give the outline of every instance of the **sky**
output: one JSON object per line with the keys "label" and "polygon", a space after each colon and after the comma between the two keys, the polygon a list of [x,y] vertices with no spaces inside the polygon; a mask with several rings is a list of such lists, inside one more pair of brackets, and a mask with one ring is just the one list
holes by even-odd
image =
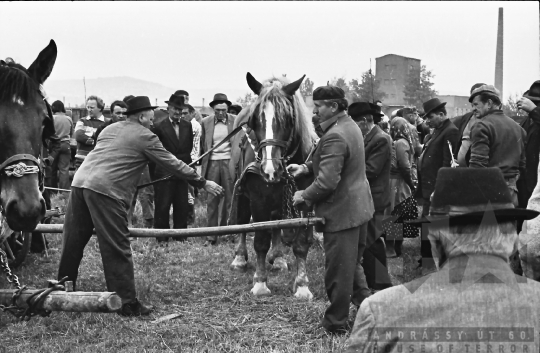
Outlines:
{"label": "sky", "polygon": [[[0,58],[11,57],[28,67],[52,38],[58,45],[58,59],[49,80],[128,76],[179,89],[218,89],[222,92],[249,90],[244,77],[248,71],[261,81],[271,76],[284,74],[295,80],[305,74],[319,87],[335,77],[357,78],[372,65],[375,70],[375,58],[388,54],[396,54],[419,59],[435,76],[435,88],[441,94],[467,95],[472,84],[477,82],[494,83],[498,7],[504,7],[504,95],[523,93],[536,80],[540,79],[539,6],[537,2],[301,2],[2,2],[0,6]],[[191,97],[191,101],[211,100],[213,94],[208,92],[206,97]]]}

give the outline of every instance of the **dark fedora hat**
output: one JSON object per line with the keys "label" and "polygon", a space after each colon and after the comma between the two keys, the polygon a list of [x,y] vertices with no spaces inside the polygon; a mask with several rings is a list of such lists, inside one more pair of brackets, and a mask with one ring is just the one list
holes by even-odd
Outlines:
{"label": "dark fedora hat", "polygon": [[348,107],[348,113],[356,122],[361,117],[368,114],[373,115],[374,119],[378,118],[380,119],[384,115],[380,113],[380,107],[376,105],[366,102],[355,102]]}
{"label": "dark fedora hat", "polygon": [[217,93],[214,95],[213,102],[212,100],[209,104],[209,106],[213,108],[214,105],[216,104],[225,103],[230,107],[232,103],[228,100],[226,95],[222,93]]}
{"label": "dark fedora hat", "polygon": [[523,95],[523,97],[530,99],[532,101],[539,102],[540,100],[540,80],[537,81],[536,81],[531,85],[530,89],[526,91]]}
{"label": "dark fedora hat", "polygon": [[172,95],[171,95],[168,101],[164,101],[169,105],[171,105],[176,107],[180,109],[184,108],[185,101],[183,96],[182,96],[174,94]]}
{"label": "dark fedora hat", "polygon": [[187,91],[183,90],[178,90],[173,94],[181,96],[189,96],[189,93]]}
{"label": "dark fedora hat", "polygon": [[498,221],[505,220],[509,221],[518,220],[526,220],[534,218],[540,214],[539,212],[529,209],[515,208],[507,185],[499,168],[440,168],[438,173],[430,209],[430,214],[423,219],[405,222],[411,224],[432,223],[444,221],[460,222],[475,221],[481,220],[486,212],[492,212]]}
{"label": "dark fedora hat", "polygon": [[423,109],[425,113],[424,113],[423,117],[427,117],[431,112],[439,108],[443,107],[448,103],[446,102],[442,102],[437,98],[433,98],[423,103]]}
{"label": "dark fedora hat", "polygon": [[126,115],[130,115],[141,111],[150,110],[157,108],[157,106],[152,106],[150,102],[150,99],[146,96],[136,96],[129,99],[125,102],[127,104],[128,108],[128,109],[125,113]]}

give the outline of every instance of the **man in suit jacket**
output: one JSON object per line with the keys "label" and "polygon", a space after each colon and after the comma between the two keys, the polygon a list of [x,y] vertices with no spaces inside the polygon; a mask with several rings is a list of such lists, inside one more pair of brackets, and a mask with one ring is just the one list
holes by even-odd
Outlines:
{"label": "man in suit jacket", "polygon": [[96,148],[89,153],[74,177],[65,217],[63,237],[63,246],[58,273],[58,280],[67,276],[76,289],[78,270],[86,245],[90,239],[95,228],[103,263],[103,267],[108,291],[119,294],[123,305],[119,314],[130,316],[148,315],[152,311],[137,300],[127,218],[127,213],[141,175],[149,161],[153,161],[176,177],[192,181],[195,186],[203,188],[208,192],[218,194],[223,191],[220,186],[199,176],[196,172],[164,148],[157,136],[148,129],[154,118],[153,108],[148,97],[141,96],[128,99],[128,120],[110,125],[100,135]]}
{"label": "man in suit jacket", "polygon": [[[192,162],[191,155],[193,144],[193,135],[192,124],[182,119],[182,110],[184,107],[184,98],[173,94],[166,103],[168,104],[167,112],[169,116],[158,123],[154,125],[154,132],[158,137],[166,150],[170,152],[177,158],[187,164]],[[188,184],[185,180],[172,179],[154,184],[155,202],[154,229],[170,229],[169,219],[170,209],[173,206],[173,229],[183,229],[187,228],[187,221],[189,209],[188,198]],[[154,175],[157,180],[169,174],[165,168],[156,165]],[[157,242],[168,241],[168,238],[157,238]],[[179,237],[175,240],[185,241],[186,237]]]}
{"label": "man in suit jacket", "polygon": [[370,295],[362,268],[357,261],[362,257],[366,245],[367,223],[373,217],[374,207],[366,172],[363,137],[359,128],[345,112],[348,105],[343,89],[333,86],[324,86],[316,89],[313,94],[314,104],[313,113],[319,116],[323,133],[312,155],[312,159],[303,165],[290,164],[288,170],[295,176],[312,173],[315,177],[314,182],[309,187],[294,194],[294,205],[305,203],[309,206],[314,205],[315,215],[325,218],[325,225],[316,229],[324,232],[325,270],[325,285],[330,304],[325,313],[322,325],[329,332],[343,331],[347,323],[350,301],[357,305]]}
{"label": "man in suit jacket", "polygon": [[[434,128],[434,132],[428,138],[424,145],[422,153],[419,159],[419,183],[416,192],[416,198],[421,199],[423,203],[422,217],[428,215],[430,206],[430,197],[434,190],[438,172],[441,167],[450,167],[453,156],[458,142],[459,132],[453,123],[448,119],[445,107],[446,102],[441,102],[438,98],[434,98],[422,104],[425,112],[424,118],[427,124],[430,128]],[[422,258],[420,263],[424,272],[432,271],[435,267],[432,257],[431,248],[426,234],[422,228],[421,251]],[[450,142],[452,149],[450,149],[448,142]]]}
{"label": "man in suit jacket", "polygon": [[[440,216],[429,216],[430,240],[443,266],[439,271],[404,284],[378,292],[363,302],[359,309],[351,335],[346,343],[346,352],[533,352],[538,351],[540,343],[538,333],[540,319],[540,283],[514,274],[507,261],[516,248],[518,235],[515,226],[515,220],[535,218],[540,213],[531,210],[515,209],[501,172],[496,168],[477,169],[463,168],[443,168],[439,172],[431,209]],[[491,210],[483,212],[489,204]]]}
{"label": "man in suit jacket", "polygon": [[387,267],[385,244],[381,238],[382,232],[382,223],[384,211],[390,204],[390,191],[389,187],[392,147],[392,140],[390,136],[382,131],[378,125],[382,116],[379,106],[365,102],[356,102],[349,106],[348,113],[361,129],[364,136],[364,143],[366,176],[369,182],[375,210],[373,218],[368,222],[366,248],[364,252],[362,264],[364,269],[368,285],[373,290],[381,290],[392,286]]}
{"label": "man in suit jacket", "polygon": [[[217,197],[209,196],[207,203],[207,212],[208,226],[211,227],[227,225],[228,214],[231,206],[233,186],[233,182],[229,170],[229,164],[231,157],[231,141],[229,140],[204,158],[202,160],[202,175],[209,180],[215,181],[224,188],[224,201],[221,210],[218,208],[222,197]],[[231,104],[226,95],[221,93],[214,94],[214,100],[209,104],[214,110],[214,114],[203,119],[202,124],[201,153],[202,154],[208,151],[227,136],[233,129],[235,119],[235,115],[227,113],[228,109]],[[217,245],[217,236],[206,236],[207,243]]]}

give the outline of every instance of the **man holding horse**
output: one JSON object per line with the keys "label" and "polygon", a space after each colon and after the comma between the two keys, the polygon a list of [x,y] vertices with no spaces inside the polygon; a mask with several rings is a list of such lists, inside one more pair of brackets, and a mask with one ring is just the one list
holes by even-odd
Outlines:
{"label": "man holding horse", "polygon": [[58,277],[68,276],[75,286],[78,275],[78,268],[82,259],[84,249],[90,238],[95,227],[102,259],[108,291],[115,291],[122,300],[123,305],[118,314],[126,316],[150,315],[151,309],[140,303],[136,296],[134,273],[127,220],[127,212],[142,172],[150,160],[178,178],[191,181],[214,196],[222,193],[222,187],[211,181],[207,181],[186,164],[164,149],[157,136],[148,129],[154,119],[154,112],[148,97],[140,96],[128,100],[127,120],[113,124],[105,129],[100,135],[96,148],[89,153],[74,177],[69,201],[65,217],[63,247],[59,268]]}
{"label": "man holding horse", "polygon": [[359,262],[366,246],[367,226],[374,213],[374,205],[366,175],[363,137],[360,129],[346,112],[348,105],[344,92],[341,88],[333,86],[324,86],[316,89],[313,94],[314,108],[313,113],[318,116],[323,134],[309,161],[302,165],[292,164],[287,169],[296,177],[305,174],[313,174],[315,178],[313,183],[304,190],[297,191],[294,196],[294,204],[314,205],[315,215],[325,219],[325,225],[317,231],[323,231],[325,257],[325,285],[330,304],[326,311],[321,325],[329,332],[343,332],[347,324],[350,302],[358,306],[370,294],[362,267]]}

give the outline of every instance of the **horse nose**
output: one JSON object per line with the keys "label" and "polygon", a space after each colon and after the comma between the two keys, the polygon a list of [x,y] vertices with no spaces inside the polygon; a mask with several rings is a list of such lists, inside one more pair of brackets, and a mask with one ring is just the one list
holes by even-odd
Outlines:
{"label": "horse nose", "polygon": [[45,215],[46,207],[45,201],[41,195],[38,202],[29,202],[14,200],[9,201],[6,206],[6,216],[9,227],[16,231],[33,231],[37,225]]}

